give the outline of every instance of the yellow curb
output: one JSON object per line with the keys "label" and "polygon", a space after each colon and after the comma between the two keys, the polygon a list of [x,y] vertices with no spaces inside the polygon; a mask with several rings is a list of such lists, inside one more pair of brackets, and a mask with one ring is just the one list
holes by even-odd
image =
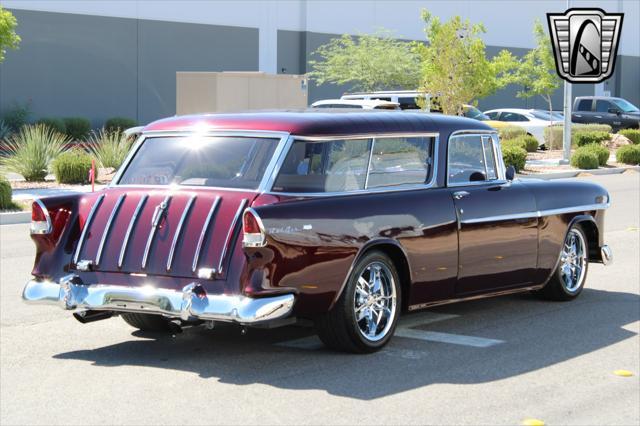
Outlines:
{"label": "yellow curb", "polygon": [[639,231],[640,229],[640,228],[636,227],[630,227],[626,229],[628,230],[626,231],[631,231],[631,232],[635,231]]}
{"label": "yellow curb", "polygon": [[522,423],[523,426],[543,426],[545,425],[544,421],[537,419],[530,418],[523,420]]}
{"label": "yellow curb", "polygon": [[618,376],[625,377],[629,377],[633,376],[633,373],[631,371],[625,370],[615,370],[613,373]]}

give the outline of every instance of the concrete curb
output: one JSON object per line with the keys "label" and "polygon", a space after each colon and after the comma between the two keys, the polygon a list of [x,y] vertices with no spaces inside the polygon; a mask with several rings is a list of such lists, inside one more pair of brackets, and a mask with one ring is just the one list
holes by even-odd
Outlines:
{"label": "concrete curb", "polygon": [[581,174],[598,175],[620,174],[626,171],[631,170],[640,172],[640,166],[631,166],[633,167],[615,168],[604,168],[588,170],[584,170],[582,169],[570,171],[549,173],[529,174],[524,175],[522,174],[517,174],[517,177],[524,179],[546,179],[544,180],[570,178],[575,177]]}
{"label": "concrete curb", "polygon": [[20,211],[18,212],[12,212],[0,213],[0,225],[19,224],[29,223],[31,220],[31,211]]}

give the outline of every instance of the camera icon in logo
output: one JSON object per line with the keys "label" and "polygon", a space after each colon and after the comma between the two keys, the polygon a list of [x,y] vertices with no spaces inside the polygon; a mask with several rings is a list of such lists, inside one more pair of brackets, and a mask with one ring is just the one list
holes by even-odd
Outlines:
{"label": "camera icon in logo", "polygon": [[600,9],[574,9],[567,10],[564,14],[548,13],[547,16],[557,71],[561,78],[574,83],[597,83],[609,78],[613,73],[623,17],[622,13],[617,14],[613,13],[609,14]]}

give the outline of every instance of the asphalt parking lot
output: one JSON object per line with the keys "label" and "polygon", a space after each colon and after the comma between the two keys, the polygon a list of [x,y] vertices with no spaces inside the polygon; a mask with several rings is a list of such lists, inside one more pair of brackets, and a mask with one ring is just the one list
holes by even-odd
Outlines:
{"label": "asphalt parking lot", "polygon": [[[33,263],[33,247],[28,235],[28,225],[5,225],[0,228],[0,344],[0,424],[236,424],[519,424],[528,419],[539,419],[548,424],[603,424],[636,425],[640,423],[640,270],[640,173],[630,172],[618,175],[579,178],[596,181],[609,189],[613,204],[607,214],[605,241],[613,248],[615,263],[608,267],[591,263],[585,291],[578,300],[568,303],[545,302],[527,294],[449,305],[406,316],[390,345],[379,353],[365,356],[348,355],[325,350],[306,328],[293,327],[271,330],[250,330],[243,336],[237,327],[191,328],[178,335],[143,335],[116,318],[84,325],[56,307],[24,305],[19,296]],[[632,371],[633,377],[620,377],[613,372],[620,369]]]}

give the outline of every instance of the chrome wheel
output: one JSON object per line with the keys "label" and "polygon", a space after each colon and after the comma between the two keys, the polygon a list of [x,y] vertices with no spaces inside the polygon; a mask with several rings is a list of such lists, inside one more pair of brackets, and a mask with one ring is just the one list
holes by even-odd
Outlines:
{"label": "chrome wheel", "polygon": [[565,240],[560,259],[560,274],[563,286],[567,292],[572,293],[578,291],[581,287],[585,277],[587,262],[586,244],[583,236],[581,232],[574,228],[569,231]]}
{"label": "chrome wheel", "polygon": [[375,261],[365,267],[357,280],[353,306],[358,329],[362,336],[367,340],[373,342],[383,339],[392,328],[396,312],[396,283],[390,270],[383,262]]}

